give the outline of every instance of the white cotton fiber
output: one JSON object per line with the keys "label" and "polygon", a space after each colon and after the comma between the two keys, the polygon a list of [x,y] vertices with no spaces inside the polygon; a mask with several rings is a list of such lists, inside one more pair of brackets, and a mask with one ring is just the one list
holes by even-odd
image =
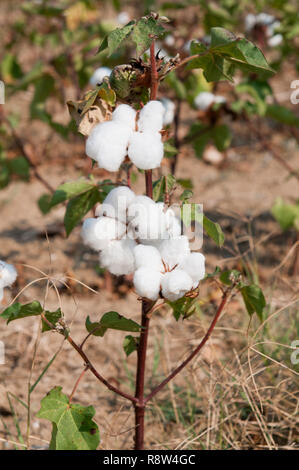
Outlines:
{"label": "white cotton fiber", "polygon": [[176,238],[182,235],[181,221],[175,214],[174,210],[170,208],[168,209],[167,209],[165,213],[166,229],[166,234],[164,238]]}
{"label": "white cotton fiber", "polygon": [[115,218],[119,221],[126,223],[127,214],[127,210],[129,206],[135,198],[135,193],[131,189],[126,186],[120,186],[111,190],[96,213],[97,216],[106,216]]}
{"label": "white cotton fiber", "polygon": [[184,271],[180,269],[175,269],[172,271],[167,273],[162,276],[162,293],[163,297],[171,301],[175,301],[182,297],[189,291],[192,289],[193,283],[192,278]]}
{"label": "white cotton fiber", "polygon": [[164,153],[164,149],[162,140],[161,135],[157,132],[134,132],[131,136],[128,149],[128,155],[131,160],[136,166],[138,168],[145,170],[157,168],[161,165]]}
{"label": "white cotton fiber", "polygon": [[133,273],[135,268],[134,258],[133,251],[136,246],[136,242],[132,240],[127,239],[111,241],[106,248],[100,253],[100,265],[108,269],[112,274],[117,275],[125,275]]}
{"label": "white cotton fiber", "polygon": [[183,270],[192,278],[193,282],[198,284],[198,282],[204,278],[205,274],[205,258],[203,254],[195,252],[193,252],[186,256],[182,262],[180,263],[179,268]]}
{"label": "white cotton fiber", "polygon": [[173,239],[163,240],[160,245],[159,249],[162,259],[169,269],[173,269],[177,265],[182,262],[185,257],[190,253],[188,238],[185,236],[181,236]]}
{"label": "white cotton fiber", "polygon": [[147,103],[141,110],[139,115],[138,124],[138,130],[142,132],[159,132],[163,126],[163,122],[164,108],[161,102],[153,100]]}
{"label": "white cotton fiber", "polygon": [[119,123],[111,121],[107,121],[96,125],[87,139],[86,144],[86,154],[91,158],[97,161],[99,167],[106,169],[108,171],[117,171],[127,154],[127,148],[132,132],[130,128]]}
{"label": "white cotton fiber", "polygon": [[136,119],[136,111],[130,106],[126,104],[121,104],[113,111],[112,116],[112,121],[127,126],[132,130],[135,131]]}
{"label": "white cotton fiber", "polygon": [[159,296],[162,274],[161,274],[155,270],[149,268],[141,267],[135,271],[133,281],[136,292],[139,296],[152,300],[157,300]]}
{"label": "white cotton fiber", "polygon": [[85,220],[82,227],[81,234],[84,243],[92,248],[96,251],[102,250],[106,248],[111,240],[118,239],[125,235],[126,227],[124,224],[119,222],[112,218],[106,217],[101,217],[97,218],[89,218]]}
{"label": "white cotton fiber", "polygon": [[104,66],[96,69],[90,79],[90,84],[95,87],[96,86],[101,84],[102,83],[105,76],[110,76],[112,70],[109,68]]}
{"label": "white cotton fiber", "polygon": [[152,246],[140,244],[135,247],[134,252],[135,263],[136,269],[143,267],[150,268],[158,272],[164,271],[160,253],[159,253],[158,249]]}
{"label": "white cotton fiber", "polygon": [[[132,206],[130,206],[128,211],[129,215],[130,222],[129,227],[133,232],[138,239],[143,243],[143,240],[156,240],[162,238],[165,231],[165,217],[159,208],[156,203],[142,205],[138,206],[135,201]],[[135,216],[132,217],[132,208],[136,209]]]}
{"label": "white cotton fiber", "polygon": [[175,113],[175,103],[171,100],[167,98],[163,98],[162,97],[161,102],[164,108],[163,119],[163,126],[165,126],[169,125],[173,122]]}
{"label": "white cotton fiber", "polygon": [[0,289],[2,289],[5,287],[12,285],[15,281],[17,277],[17,272],[14,266],[5,262],[0,260]]}
{"label": "white cotton fiber", "polygon": [[4,295],[4,289],[0,287],[0,303],[3,299]]}
{"label": "white cotton fiber", "polygon": [[214,101],[214,94],[210,92],[201,92],[195,97],[194,102],[195,105],[197,109],[205,111],[206,110],[211,106]]}

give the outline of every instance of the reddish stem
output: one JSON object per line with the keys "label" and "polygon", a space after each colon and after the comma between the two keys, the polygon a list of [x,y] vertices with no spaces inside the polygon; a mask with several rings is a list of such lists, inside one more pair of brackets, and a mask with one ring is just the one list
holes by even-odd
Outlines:
{"label": "reddish stem", "polygon": [[219,306],[211,324],[207,332],[204,337],[200,343],[184,361],[175,369],[171,372],[167,378],[163,381],[148,395],[144,401],[145,404],[151,399],[170,381],[198,354],[208,340],[225,306],[228,299],[228,294],[226,291],[223,295],[222,300]]}

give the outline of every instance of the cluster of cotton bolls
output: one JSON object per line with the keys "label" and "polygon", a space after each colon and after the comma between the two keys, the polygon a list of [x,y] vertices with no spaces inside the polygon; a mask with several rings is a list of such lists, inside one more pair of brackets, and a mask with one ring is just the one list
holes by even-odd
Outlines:
{"label": "cluster of cotton bolls", "polygon": [[136,195],[126,186],[113,189],[96,212],[96,218],[89,218],[84,221],[82,229],[82,237],[85,243],[95,250],[100,252],[100,264],[116,275],[130,274],[134,273],[133,281],[136,292],[139,296],[152,300],[157,300],[160,294],[165,298],[171,301],[177,300],[196,287],[205,274],[205,257],[199,253],[191,253],[188,238],[182,234],[180,219],[176,217],[174,211],[163,203],[156,203],[147,196]]}
{"label": "cluster of cotton bolls", "polygon": [[277,33],[275,35],[275,30],[280,27],[281,22],[272,15],[262,12],[257,15],[252,14],[248,14],[245,18],[245,27],[247,32],[251,32],[256,26],[260,25],[265,27],[266,36],[268,38],[267,42],[270,47],[275,47],[282,43],[283,37],[281,34]]}
{"label": "cluster of cotton bolls", "polygon": [[204,111],[208,109],[212,104],[217,103],[225,103],[226,101],[225,97],[224,97],[220,95],[214,95],[213,93],[209,92],[201,92],[195,97],[194,101],[194,105],[195,105],[197,109]]}
{"label": "cluster of cotton bolls", "polygon": [[109,67],[103,66],[96,69],[90,78],[89,83],[94,87],[101,85],[105,77],[109,77],[112,71]]}
{"label": "cluster of cotton bolls", "polygon": [[163,158],[164,150],[161,134],[163,123],[164,108],[161,102],[153,100],[147,103],[140,111],[138,121],[136,111],[130,106],[126,104],[121,104],[113,111],[111,121],[107,121],[96,125],[93,129],[86,142],[86,154],[97,162],[100,168],[104,168],[108,171],[117,171],[127,155],[134,164],[139,168],[144,170],[153,169],[159,167]]}
{"label": "cluster of cotton bolls", "polygon": [[12,265],[0,260],[0,302],[3,298],[4,292],[4,288],[12,285],[15,281],[17,277],[17,273],[15,267]]}

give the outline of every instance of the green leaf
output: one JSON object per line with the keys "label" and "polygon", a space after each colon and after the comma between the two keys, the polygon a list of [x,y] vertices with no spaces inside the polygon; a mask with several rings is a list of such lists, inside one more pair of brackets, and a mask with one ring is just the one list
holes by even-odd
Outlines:
{"label": "green leaf", "polygon": [[8,162],[11,172],[17,175],[26,180],[29,178],[29,171],[30,167],[28,161],[23,157],[16,157],[14,158],[8,161]]}
{"label": "green leaf", "polygon": [[215,145],[219,151],[222,151],[228,148],[231,142],[232,137],[231,132],[228,126],[224,124],[222,125],[218,125],[214,127],[211,131],[210,135],[214,141]]}
{"label": "green leaf", "polygon": [[111,32],[105,37],[100,46],[97,52],[98,53],[102,52],[103,51],[107,48],[108,48],[108,55],[110,56],[121,44],[129,35],[131,32],[135,24],[135,20],[128,23],[128,24],[121,28],[117,28]]}
{"label": "green leaf", "polygon": [[137,56],[139,56],[149,48],[154,38],[158,38],[162,36],[165,30],[154,18],[150,16],[151,17],[145,17],[140,19],[134,27],[132,35],[132,39],[136,44],[136,48]]}
{"label": "green leaf", "polygon": [[13,304],[4,310],[4,311],[0,316],[1,317],[7,320],[7,324],[14,320],[31,316],[35,316],[40,315],[43,311],[43,309],[41,305],[38,301],[33,301],[29,303],[22,305],[21,303],[17,302]]}
{"label": "green leaf", "polygon": [[111,311],[104,314],[99,322],[91,322],[89,316],[86,319],[85,325],[88,332],[95,336],[104,336],[105,332],[109,329],[121,330],[122,331],[136,332],[140,331],[140,325],[134,321],[126,318],[114,311]]}
{"label": "green leaf", "polygon": [[232,269],[234,270],[230,270],[224,271],[222,272],[219,278],[222,283],[226,285],[231,286],[237,282],[240,281],[241,275],[241,273],[237,270],[236,270]]}
{"label": "green leaf", "polygon": [[180,317],[186,318],[196,313],[200,313],[200,308],[198,300],[198,298],[183,297],[174,302],[168,301],[167,300],[167,304],[172,308],[174,318],[178,321]]}
{"label": "green leaf", "polygon": [[[57,309],[57,310],[53,312],[47,311],[46,310],[44,315],[47,320],[55,327],[59,319],[62,318],[62,313],[60,308]],[[49,331],[52,329],[42,318],[42,332]]]}
{"label": "green leaf", "polygon": [[262,291],[260,287],[254,284],[250,285],[244,286],[240,289],[245,305],[249,315],[252,316],[256,312],[261,322],[263,321],[263,311],[266,305],[265,298]]}
{"label": "green leaf", "polygon": [[192,203],[188,203],[184,202],[181,207],[181,219],[186,227],[190,226],[192,222],[196,222],[200,224],[201,226],[203,223],[203,218],[202,205],[200,204]]}
{"label": "green leaf", "polygon": [[53,196],[51,202],[51,207],[52,207],[74,197],[84,193],[94,188],[94,184],[88,181],[78,180],[79,181],[68,182],[63,184],[58,187]]}
{"label": "green leaf", "polygon": [[174,186],[176,182],[176,180],[174,176],[170,174],[166,176],[163,176],[158,180],[154,182],[153,187],[153,198],[155,202],[160,202],[164,200],[164,196],[166,192],[170,192]]}
{"label": "green leaf", "polygon": [[210,237],[214,240],[216,244],[220,247],[223,245],[224,241],[224,235],[221,228],[219,224],[214,222],[209,219],[204,215],[203,218],[203,225],[204,229],[208,235]]}
{"label": "green leaf", "polygon": [[137,350],[138,349],[139,339],[140,338],[134,337],[131,335],[127,335],[124,340],[123,344],[123,348],[125,352],[127,357],[133,352]]}
{"label": "green leaf", "polygon": [[77,404],[69,403],[68,397],[62,393],[62,387],[55,387],[41,400],[41,407],[36,417],[46,419],[53,423],[51,443],[50,444],[50,450],[96,450],[100,441],[98,426],[92,419],[95,413],[93,406],[84,406]]}
{"label": "green leaf", "polygon": [[267,78],[273,75],[274,71],[269,66],[265,57],[259,48],[245,38],[238,38],[224,28],[215,27],[211,29],[211,45],[209,49],[205,48],[202,44],[193,41],[191,45],[191,53],[200,55],[189,63],[188,68],[203,68],[204,75],[208,82],[213,81],[217,81],[225,79],[232,80],[233,75],[235,68],[239,68],[247,73],[255,73]]}
{"label": "green leaf", "polygon": [[298,117],[289,109],[283,106],[277,104],[273,104],[271,105],[267,105],[266,114],[269,117],[277,121],[287,125],[294,126],[299,126],[299,117]]}
{"label": "green leaf", "polygon": [[50,194],[43,194],[38,200],[38,205],[40,210],[44,215],[50,212],[52,205],[51,207],[52,195]]}
{"label": "green leaf", "polygon": [[96,203],[101,201],[101,195],[97,188],[92,187],[92,189],[77,196],[69,201],[66,211],[64,219],[64,223],[67,235],[69,236],[74,227],[77,225],[88,211],[93,208]]}
{"label": "green leaf", "polygon": [[299,230],[299,202],[296,204],[288,204],[284,202],[281,198],[277,198],[271,210],[272,214],[276,220],[279,224],[282,230],[287,230],[293,227]]}

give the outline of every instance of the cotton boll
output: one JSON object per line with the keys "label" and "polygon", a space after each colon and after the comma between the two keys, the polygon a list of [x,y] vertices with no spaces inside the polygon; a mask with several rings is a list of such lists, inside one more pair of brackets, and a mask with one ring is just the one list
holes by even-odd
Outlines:
{"label": "cotton boll", "polygon": [[158,132],[162,129],[163,123],[164,108],[162,103],[160,101],[152,100],[147,103],[141,110],[139,115],[138,126],[138,130],[144,132]]}
{"label": "cotton boll", "polygon": [[128,150],[128,155],[131,160],[136,166],[138,168],[145,170],[157,168],[161,165],[164,153],[164,149],[161,136],[158,132],[134,132],[131,137]]}
{"label": "cotton boll", "polygon": [[126,186],[119,186],[110,191],[99,210],[97,211],[96,215],[101,216],[106,216],[115,218],[120,221],[125,223],[127,216],[127,210],[129,206],[135,198],[135,194],[131,189]]}
{"label": "cotton boll", "polygon": [[163,240],[160,245],[159,249],[162,259],[169,269],[173,269],[177,265],[182,262],[185,257],[190,253],[188,238],[185,236],[181,236],[173,239]]}
{"label": "cotton boll", "polygon": [[164,238],[176,238],[180,236],[181,236],[182,232],[181,224],[181,220],[176,216],[174,211],[170,208],[165,212],[166,229],[166,233]]}
{"label": "cotton boll", "polygon": [[159,209],[155,203],[154,204],[145,206],[140,206],[139,211],[137,207],[137,215],[131,219],[131,221],[129,224],[130,229],[134,232],[136,237],[143,243],[144,240],[155,240],[160,239],[165,231],[165,218],[163,213]]}
{"label": "cotton boll", "polygon": [[206,110],[211,106],[214,101],[214,94],[210,92],[201,92],[195,97],[194,102],[195,105],[197,109],[205,111]]}
{"label": "cotton boll", "polygon": [[133,273],[135,269],[135,265],[133,251],[136,246],[136,242],[132,240],[126,239],[111,241],[108,245],[100,254],[100,265],[108,269],[112,274],[119,275],[124,275],[128,274]]}
{"label": "cotton boll", "polygon": [[156,271],[161,272],[163,271],[163,266],[160,253],[159,253],[158,249],[153,246],[140,244],[135,247],[134,251],[135,265],[137,269],[144,267],[156,270]]}
{"label": "cotton boll", "polygon": [[97,218],[89,218],[85,220],[82,227],[81,234],[83,240],[85,244],[89,246],[96,251],[102,250],[106,248],[111,240],[118,239],[124,236],[126,231],[126,227],[124,223],[119,222],[112,218],[106,217],[101,217]]}
{"label": "cotton boll", "polygon": [[246,31],[251,31],[254,27],[257,21],[256,17],[257,16],[251,13],[249,14],[247,14],[245,18],[245,27]]}
{"label": "cotton boll", "polygon": [[192,289],[193,283],[192,279],[186,272],[181,269],[174,269],[174,270],[163,275],[162,280],[162,293],[163,297],[171,301],[175,301],[182,297],[189,291]]}
{"label": "cotton boll", "polygon": [[129,205],[128,208],[128,219],[129,221],[141,214],[145,215],[148,207],[156,205],[155,204],[155,203],[150,197],[142,195],[137,195],[132,201]]}
{"label": "cotton boll", "polygon": [[134,276],[133,281],[136,292],[139,296],[152,300],[157,300],[159,296],[161,280],[162,278],[162,274],[153,269],[145,267],[141,267],[136,270]]}
{"label": "cotton boll", "polygon": [[126,25],[130,20],[130,16],[128,12],[124,11],[123,11],[119,13],[117,17],[117,20],[119,24]]}
{"label": "cotton boll", "polygon": [[107,121],[96,125],[93,129],[86,142],[86,154],[91,158],[98,162],[99,167],[106,169],[108,171],[117,171],[119,168],[127,153],[127,148],[132,132],[132,131],[128,126],[124,126],[119,123],[111,121]]}
{"label": "cotton boll", "polygon": [[166,98],[162,98],[161,101],[162,104],[164,108],[163,119],[163,126],[165,126],[169,125],[173,122],[175,113],[175,103],[171,100]]}
{"label": "cotton boll", "polygon": [[4,289],[0,287],[0,303],[3,299],[4,295]]}
{"label": "cotton boll", "polygon": [[130,106],[126,104],[120,104],[114,111],[112,114],[112,122],[116,122],[129,127],[131,130],[135,131],[136,117],[136,111]]}
{"label": "cotton boll", "polygon": [[3,261],[0,261],[0,288],[3,288],[12,285],[15,281],[17,277],[17,272],[14,266]]}
{"label": "cotton boll", "polygon": [[186,256],[182,262],[180,263],[179,268],[185,271],[192,279],[194,283],[197,283],[204,278],[205,274],[205,258],[203,254],[195,252],[193,252]]}
{"label": "cotton boll", "polygon": [[280,34],[275,34],[275,35],[268,39],[268,45],[271,47],[276,47],[281,44],[283,40],[283,36]]}
{"label": "cotton boll", "polygon": [[95,87],[95,86],[100,85],[103,81],[104,77],[109,76],[111,76],[110,75],[112,71],[110,68],[103,66],[104,67],[100,67],[95,70],[89,81],[91,85]]}

